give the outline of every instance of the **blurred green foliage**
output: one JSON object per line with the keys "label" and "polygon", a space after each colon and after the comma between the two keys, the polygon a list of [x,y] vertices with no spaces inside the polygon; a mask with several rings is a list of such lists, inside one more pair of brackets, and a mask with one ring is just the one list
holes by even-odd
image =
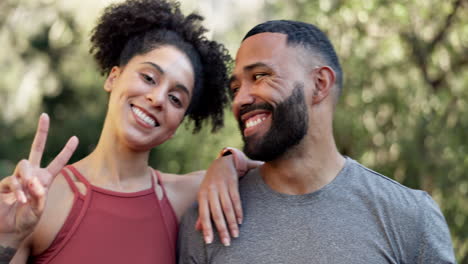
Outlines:
{"label": "blurred green foliage", "polygon": [[[468,70],[468,4],[466,0],[439,1],[435,0],[394,1],[378,0],[308,0],[270,1],[254,5],[256,10],[228,8],[230,21],[216,21],[225,25],[223,30],[213,32],[213,37],[226,43],[233,53],[247,30],[259,22],[270,19],[294,19],[313,23],[326,32],[335,46],[341,60],[345,74],[344,91],[335,117],[335,134],[341,152],[382,173],[412,188],[423,189],[430,193],[439,204],[449,224],[458,261],[464,264],[468,263]],[[44,165],[57,153],[70,136],[77,135],[81,142],[72,160],[78,160],[91,152],[98,140],[106,109],[107,96],[102,87],[104,79],[98,72],[91,57],[87,54],[89,30],[95,18],[78,14],[68,5],[48,0],[27,1],[5,0],[0,2],[0,73],[0,103],[3,107],[0,117],[0,176],[10,175],[18,160],[27,157],[39,113],[46,112],[51,115],[51,127],[44,161]],[[191,135],[189,124],[182,126],[172,140],[156,148],[151,155],[151,165],[163,171],[182,173],[205,168],[223,146],[242,147],[236,123],[228,109],[226,113],[226,127],[220,132],[212,136],[207,128],[197,135]],[[225,5],[229,6],[236,1],[225,0]]]}

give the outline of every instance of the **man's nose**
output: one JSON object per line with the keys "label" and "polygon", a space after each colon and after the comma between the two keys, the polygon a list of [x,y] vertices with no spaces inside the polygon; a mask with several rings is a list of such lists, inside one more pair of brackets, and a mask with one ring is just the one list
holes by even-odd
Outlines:
{"label": "man's nose", "polygon": [[239,111],[239,110],[248,105],[252,105],[255,101],[255,97],[252,93],[252,86],[247,84],[246,85],[242,85],[239,89],[233,100],[233,110],[235,115],[237,116]]}

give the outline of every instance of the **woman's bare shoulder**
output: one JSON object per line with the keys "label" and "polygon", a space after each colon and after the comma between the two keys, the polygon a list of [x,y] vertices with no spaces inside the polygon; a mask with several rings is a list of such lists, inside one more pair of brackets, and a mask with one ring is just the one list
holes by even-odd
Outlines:
{"label": "woman's bare shoulder", "polygon": [[199,186],[205,174],[205,171],[196,171],[185,174],[177,174],[160,172],[162,182],[167,188],[186,189],[198,189]]}
{"label": "woman's bare shoulder", "polygon": [[166,173],[160,172],[162,182],[166,190],[167,195],[170,202],[179,220],[188,207],[195,202],[197,196],[198,190],[205,173],[205,171],[197,171],[182,175],[176,174]]}
{"label": "woman's bare shoulder", "polygon": [[[50,246],[66,220],[72,208],[74,199],[74,194],[62,171],[56,177],[53,181],[49,189],[45,208],[36,228],[32,235],[31,243],[30,247],[32,255],[37,255],[45,251]],[[79,183],[72,176],[71,178],[75,185],[82,189]]]}

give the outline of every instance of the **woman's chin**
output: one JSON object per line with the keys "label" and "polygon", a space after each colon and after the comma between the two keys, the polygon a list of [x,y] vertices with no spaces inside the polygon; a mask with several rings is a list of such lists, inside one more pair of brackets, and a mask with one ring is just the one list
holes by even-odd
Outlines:
{"label": "woman's chin", "polygon": [[126,137],[126,144],[128,148],[134,151],[139,152],[146,152],[163,143],[161,140],[152,140],[148,139],[146,140],[140,137]]}

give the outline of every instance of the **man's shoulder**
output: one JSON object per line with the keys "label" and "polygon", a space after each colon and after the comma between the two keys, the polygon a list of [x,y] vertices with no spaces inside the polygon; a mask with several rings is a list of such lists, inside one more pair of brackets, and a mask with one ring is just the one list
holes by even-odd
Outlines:
{"label": "man's shoulder", "polygon": [[382,202],[397,206],[399,208],[403,208],[408,207],[408,209],[414,209],[414,207],[420,207],[423,205],[430,205],[432,201],[431,197],[426,192],[422,190],[413,189],[402,184],[397,181],[366,167],[354,160],[348,158],[349,160],[348,177],[350,177],[350,186],[361,190],[364,189],[367,197],[377,202]]}
{"label": "man's shoulder", "polygon": [[198,214],[198,203],[196,202],[190,206],[184,213],[181,219],[181,223],[186,223],[190,224],[191,223],[195,224],[196,220],[197,222]]}
{"label": "man's shoulder", "polygon": [[391,178],[373,170],[367,167],[352,159],[348,158],[349,160],[349,168],[348,173],[356,177],[359,177],[360,181],[361,181],[367,184],[372,184],[376,185],[381,188],[390,188],[395,191],[409,194],[413,195],[422,196],[423,191],[411,188],[406,186]]}

